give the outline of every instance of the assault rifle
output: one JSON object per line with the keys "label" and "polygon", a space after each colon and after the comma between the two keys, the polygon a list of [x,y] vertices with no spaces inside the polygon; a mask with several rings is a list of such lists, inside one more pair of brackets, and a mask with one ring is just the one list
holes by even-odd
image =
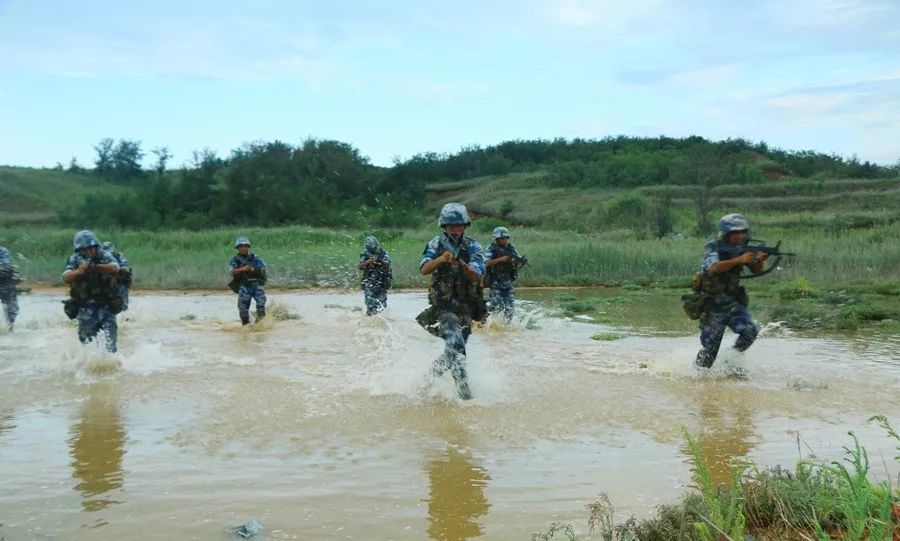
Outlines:
{"label": "assault rifle", "polygon": [[441,245],[444,249],[446,251],[450,252],[454,259],[459,259],[459,255],[462,250],[460,246],[454,246],[449,240],[448,235],[441,235]]}
{"label": "assault rifle", "polygon": [[755,278],[767,274],[776,268],[782,257],[787,256],[796,256],[796,253],[784,252],[780,250],[781,241],[779,241],[773,246],[767,246],[764,241],[750,238],[747,242],[741,245],[735,245],[725,242],[721,242],[717,243],[716,250],[730,259],[748,253],[764,253],[775,257],[775,261],[770,264],[768,268],[759,273],[753,274],[742,274],[740,278],[745,279]]}
{"label": "assault rifle", "polygon": [[515,268],[519,268],[523,267],[528,264],[527,257],[518,254],[510,248],[506,247],[506,248],[497,246],[496,248],[500,250],[499,251],[501,256],[509,256],[512,264]]}

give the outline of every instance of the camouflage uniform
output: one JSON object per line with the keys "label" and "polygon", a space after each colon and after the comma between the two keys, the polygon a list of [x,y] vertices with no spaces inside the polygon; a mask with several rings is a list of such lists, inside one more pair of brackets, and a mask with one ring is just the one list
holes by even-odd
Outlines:
{"label": "camouflage uniform", "polygon": [[364,248],[360,255],[360,265],[366,261],[373,258],[377,259],[379,263],[374,263],[363,268],[362,286],[364,293],[367,315],[373,315],[381,312],[386,308],[387,300],[387,292],[391,285],[392,277],[390,256],[381,246],[375,237],[370,236],[365,239]]}
{"label": "camouflage uniform", "polygon": [[[78,333],[79,340],[83,343],[91,342],[102,329],[106,334],[106,349],[111,352],[117,351],[117,328],[116,315],[121,309],[121,301],[118,297],[115,275],[106,274],[96,270],[90,270],[70,284],[72,298],[68,302],[74,303],[77,308],[76,318],[79,324]],[[101,250],[95,236],[91,232],[83,231],[76,234],[75,243],[76,252],[68,258],[63,275],[64,277],[82,265],[107,264],[119,266],[110,254]],[[85,246],[95,246],[99,249],[93,259],[82,256],[78,250],[80,241]]]}
{"label": "camouflage uniform", "polygon": [[[743,352],[753,344],[759,332],[758,324],[748,308],[748,298],[745,290],[740,284],[739,277],[744,265],[737,265],[728,272],[712,275],[709,271],[710,267],[721,260],[730,258],[727,254],[719,252],[718,247],[728,232],[728,219],[733,216],[744,218],[737,215],[726,215],[720,223],[721,234],[719,240],[706,244],[706,253],[701,266],[702,280],[702,291],[708,296],[700,322],[700,338],[702,349],[698,352],[695,362],[696,366],[708,368],[712,366],[717,356],[726,326],[739,335],[734,346],[737,350]],[[746,222],[742,221],[740,226],[746,231]]]}
{"label": "camouflage uniform", "polygon": [[[515,291],[514,286],[518,270],[521,264],[514,261],[494,264],[487,269],[487,281],[490,289],[489,298],[491,312],[502,312],[507,323],[511,323],[513,316]],[[497,245],[497,240],[502,237],[509,237],[506,228],[499,227],[494,230],[494,242],[488,247],[486,259],[490,260],[507,255],[511,255],[521,261],[522,257],[511,242],[504,246]]]}
{"label": "camouflage uniform", "polygon": [[2,302],[10,332],[13,330],[15,321],[19,311],[17,296],[16,285],[21,281],[16,268],[13,264],[9,251],[4,247],[0,247],[0,302]]}
{"label": "camouflage uniform", "polygon": [[102,249],[107,252],[115,259],[119,266],[120,270],[117,279],[117,284],[118,292],[122,300],[122,311],[128,310],[129,302],[129,293],[131,285],[132,275],[132,270],[128,261],[122,252],[117,251],[115,245],[107,241],[102,244]]}
{"label": "camouflage uniform", "polygon": [[252,272],[239,278],[238,300],[237,304],[240,318],[243,325],[250,324],[249,309],[252,301],[256,301],[256,317],[257,321],[266,316],[266,297],[264,287],[266,280],[266,273],[267,265],[262,259],[251,252],[245,256],[238,254],[232,257],[229,269],[233,270],[247,264],[254,268]]}

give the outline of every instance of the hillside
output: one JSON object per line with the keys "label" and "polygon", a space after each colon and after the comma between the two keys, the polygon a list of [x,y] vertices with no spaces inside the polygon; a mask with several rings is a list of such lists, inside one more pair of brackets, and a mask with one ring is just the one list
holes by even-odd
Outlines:
{"label": "hillside", "polygon": [[[547,185],[547,172],[538,172],[483,177],[462,181],[429,184],[425,187],[429,210],[434,213],[441,202],[460,199],[477,216],[486,217],[516,225],[590,233],[619,228],[630,229],[641,234],[654,234],[669,220],[668,232],[691,236],[697,235],[698,207],[704,188],[693,185],[666,185],[629,188],[555,187]],[[709,213],[713,219],[726,212],[742,212],[753,216],[756,224],[783,227],[867,228],[900,220],[900,178],[823,180],[793,179],[747,184],[723,184],[710,188],[708,201]]]}
{"label": "hillside", "polygon": [[113,185],[87,173],[69,173],[61,170],[0,166],[0,225],[6,226],[30,224],[55,223],[59,212],[68,207],[83,201],[86,195],[94,193],[111,194],[126,193],[130,188]]}

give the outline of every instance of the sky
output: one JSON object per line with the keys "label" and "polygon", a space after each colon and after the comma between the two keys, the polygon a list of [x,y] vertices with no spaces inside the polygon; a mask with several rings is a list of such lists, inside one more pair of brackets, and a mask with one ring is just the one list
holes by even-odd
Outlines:
{"label": "sky", "polygon": [[682,0],[358,1],[258,1],[196,0],[137,2],[78,0],[0,0],[0,165],[46,166],[76,158],[85,166],[94,162],[94,145],[104,137],[140,140],[145,151],[164,146],[175,156],[170,165],[186,163],[194,150],[209,148],[225,156],[245,142],[281,140],[295,145],[310,137],[342,140],[355,146],[375,164],[386,166],[421,152],[452,152],[468,144],[490,145],[507,140],[564,137],[600,138],[610,135],[740,137],[792,150],[813,150],[889,164],[900,161],[900,0]]}

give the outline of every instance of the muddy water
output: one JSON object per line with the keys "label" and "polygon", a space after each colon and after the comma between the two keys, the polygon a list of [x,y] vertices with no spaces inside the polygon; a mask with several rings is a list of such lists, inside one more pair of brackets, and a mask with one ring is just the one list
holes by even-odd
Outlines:
{"label": "muddy water", "polygon": [[[126,318],[120,318],[120,353],[114,356],[80,345],[54,294],[23,296],[22,316],[15,335],[0,335],[0,537],[7,539],[230,539],[226,527],[254,518],[266,527],[260,539],[527,539],[553,521],[571,522],[587,539],[585,505],[606,491],[621,515],[645,516],[655,505],[676,500],[690,481],[680,427],[696,433],[717,477],[725,478],[729,462],[792,465],[800,455],[837,458],[853,429],[869,449],[878,476],[888,475],[880,457],[893,457],[893,445],[866,417],[882,412],[900,423],[900,339],[893,335],[803,339],[771,324],[743,358],[729,352],[712,374],[699,377],[689,365],[698,345],[695,336],[650,335],[623,329],[624,339],[600,343],[589,338],[609,327],[544,316],[540,303],[524,303],[514,326],[490,324],[473,335],[468,352],[473,401],[461,404],[454,396],[450,375],[431,383],[425,375],[442,345],[416,325],[412,317],[425,305],[424,293],[393,294],[385,317],[365,318],[359,294],[275,294],[270,297],[283,310],[300,316],[247,330],[237,326],[233,295],[147,295],[135,297]],[[727,364],[744,366],[750,377],[735,381],[720,368]]]}

